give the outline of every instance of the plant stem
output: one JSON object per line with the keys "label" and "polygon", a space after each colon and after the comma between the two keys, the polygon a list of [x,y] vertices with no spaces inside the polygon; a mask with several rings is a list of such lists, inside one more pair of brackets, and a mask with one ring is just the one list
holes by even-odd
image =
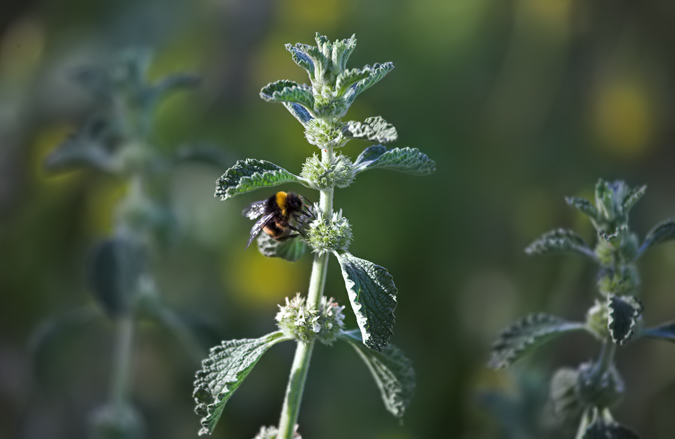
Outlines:
{"label": "plant stem", "polygon": [[131,360],[134,329],[134,318],[131,314],[119,318],[116,322],[116,335],[114,355],[112,363],[112,377],[110,391],[110,404],[118,411],[122,411],[126,403],[129,387],[129,380]]}
{"label": "plant stem", "polygon": [[[277,439],[292,439],[294,434],[311,357],[314,341],[307,343],[298,342],[290,375],[279,423]],[[329,253],[317,254],[314,257],[310,279],[307,302],[307,306],[318,309],[324,291]],[[320,191],[319,207],[324,217],[331,217],[333,208],[333,188]],[[333,161],[333,153],[332,148],[322,149],[322,159],[325,164]]]}

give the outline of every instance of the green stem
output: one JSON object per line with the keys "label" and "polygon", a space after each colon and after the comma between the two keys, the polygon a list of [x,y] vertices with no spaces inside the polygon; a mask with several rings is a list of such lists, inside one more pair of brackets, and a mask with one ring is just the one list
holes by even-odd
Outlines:
{"label": "green stem", "polygon": [[[314,341],[307,343],[298,342],[290,374],[279,423],[277,439],[292,439],[294,434],[309,366],[314,344]],[[326,278],[328,260],[329,254],[315,254],[310,279],[308,294],[307,305],[318,309],[324,290]],[[319,207],[323,215],[331,217],[333,208],[333,188],[321,191],[320,196]],[[322,149],[322,160],[326,163],[330,163],[333,159],[333,153],[332,148]]]}
{"label": "green stem", "polygon": [[114,356],[112,362],[112,377],[110,391],[110,403],[116,410],[121,411],[126,404],[130,383],[130,372],[134,327],[134,318],[131,314],[119,318],[116,322],[116,335]]}

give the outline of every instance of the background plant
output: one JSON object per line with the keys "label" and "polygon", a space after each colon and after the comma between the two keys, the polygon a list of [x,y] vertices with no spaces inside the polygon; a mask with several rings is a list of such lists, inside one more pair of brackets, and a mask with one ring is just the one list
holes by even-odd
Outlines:
{"label": "background plant", "polygon": [[600,297],[588,311],[585,322],[576,322],[543,313],[529,315],[503,331],[493,346],[490,366],[496,368],[507,367],[534,349],[563,334],[575,331],[586,331],[602,343],[598,357],[575,368],[560,368],[551,379],[550,402],[554,417],[563,428],[570,423],[578,423],[576,438],[581,439],[606,438],[638,438],[636,434],[615,420],[611,412],[624,395],[624,382],[615,364],[616,349],[630,341],[645,338],[658,338],[675,341],[675,322],[670,322],[654,327],[645,327],[642,318],[643,306],[637,297],[640,280],[636,261],[647,250],[658,244],[675,239],[675,220],[667,220],[655,226],[641,243],[628,224],[629,212],[645,193],[646,186],[631,188],[623,181],[607,182],[599,179],[595,189],[595,205],[583,198],[573,197],[566,198],[567,203],[580,211],[589,218],[597,232],[597,244],[593,250],[576,232],[560,228],[547,233],[527,247],[527,254],[541,254],[555,252],[571,252],[583,255],[599,265],[597,286]]}
{"label": "background plant", "polygon": [[[89,289],[97,305],[114,326],[114,346],[110,362],[110,383],[107,402],[90,415],[89,438],[140,438],[146,436],[145,420],[132,403],[134,342],[136,329],[142,319],[154,320],[169,329],[188,354],[196,361],[203,355],[204,347],[185,317],[165,304],[152,269],[152,259],[160,250],[179,238],[180,227],[166,195],[166,181],[169,170],[181,161],[198,159],[212,162],[223,158],[219,152],[205,147],[176,149],[167,153],[157,147],[153,129],[153,122],[157,105],[166,96],[178,90],[194,86],[199,80],[193,75],[173,74],[151,84],[146,78],[151,56],[144,50],[129,50],[106,65],[80,68],[72,76],[98,100],[97,109],[80,129],[73,134],[46,158],[46,167],[52,171],[61,172],[77,168],[90,168],[126,182],[126,192],[114,211],[112,234],[94,245],[87,268]],[[100,314],[90,307],[83,307],[49,320],[43,324],[34,339],[34,356],[38,370],[49,369],[51,344],[69,333],[87,330]]]}
{"label": "background plant", "polygon": [[[218,421],[226,403],[265,352],[278,342],[295,340],[297,345],[278,428],[261,428],[257,438],[291,438],[297,435],[297,422],[304,386],[315,341],[330,344],[337,340],[344,340],[353,346],[370,370],[380,390],[385,407],[395,416],[402,417],[414,391],[414,376],[411,364],[399,349],[388,343],[393,331],[397,291],[392,277],[385,268],[351,254],[348,249],[352,240],[351,228],[347,219],[333,207],[334,188],[347,188],[362,171],[381,168],[417,175],[426,175],[434,171],[435,163],[414,147],[387,149],[383,144],[397,140],[396,129],[379,116],[362,121],[341,121],[356,97],[383,78],[394,67],[391,62],[347,70],[347,61],[357,45],[355,37],[333,42],[317,33],[315,47],[304,44],[286,45],[294,61],[308,73],[312,85],[306,85],[287,80],[276,81],[264,87],[259,94],[265,101],[282,103],[303,126],[309,143],[320,149],[320,155],[314,154],[307,159],[299,176],[267,161],[251,159],[239,161],[217,181],[216,194],[223,200],[254,190],[289,183],[297,183],[319,192],[319,202],[313,206],[313,221],[306,225],[300,220],[301,236],[284,241],[275,241],[263,232],[257,240],[262,255],[297,261],[309,246],[314,256],[307,297],[298,295],[281,307],[276,319],[280,330],[259,338],[227,341],[213,348],[196,376],[194,395],[202,425],[201,434],[210,434]],[[328,259],[332,253],[338,261],[359,330],[344,330],[342,307],[324,296]],[[364,150],[354,161],[337,151],[353,138],[382,143]]]}

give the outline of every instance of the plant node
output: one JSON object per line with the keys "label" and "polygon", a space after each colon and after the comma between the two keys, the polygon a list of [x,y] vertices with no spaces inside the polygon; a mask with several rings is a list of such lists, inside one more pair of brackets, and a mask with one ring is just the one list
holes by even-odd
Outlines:
{"label": "plant node", "polygon": [[330,346],[337,338],[344,325],[344,306],[340,306],[331,298],[322,297],[318,310],[307,303],[306,298],[298,294],[292,299],[286,298],[286,306],[279,305],[279,311],[275,317],[279,328],[284,334],[302,343],[310,343],[316,339]]}
{"label": "plant node", "polygon": [[321,254],[331,251],[347,251],[353,238],[349,222],[346,218],[342,216],[342,211],[335,212],[329,217],[325,216],[316,206],[314,210],[317,214],[316,219],[310,223],[306,241],[313,251]]}
{"label": "plant node", "polygon": [[354,181],[356,173],[352,162],[350,158],[341,154],[336,154],[330,163],[324,163],[318,155],[314,154],[307,159],[303,166],[301,177],[309,181],[315,187],[320,190],[326,190],[334,187],[343,188],[348,187]]}
{"label": "plant node", "polygon": [[[342,132],[342,123],[335,122],[331,120],[326,120],[318,118],[314,118],[307,122],[305,126],[305,135],[308,142],[313,145],[323,148],[338,148],[343,146],[349,141],[344,136]],[[333,114],[327,109],[333,105],[329,102],[324,106],[322,110],[324,114]]]}

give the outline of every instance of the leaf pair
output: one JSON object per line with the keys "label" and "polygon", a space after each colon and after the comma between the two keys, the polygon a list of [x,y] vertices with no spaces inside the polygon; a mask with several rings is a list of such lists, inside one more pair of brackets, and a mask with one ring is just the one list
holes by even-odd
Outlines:
{"label": "leaf pair", "polygon": [[[202,417],[200,435],[212,433],[228,401],[266,351],[277,343],[291,340],[280,331],[276,331],[260,338],[225,341],[220,345],[212,348],[209,357],[202,362],[202,369],[196,373],[195,388],[193,394],[196,404],[195,412]],[[415,388],[414,372],[411,363],[399,349],[392,345],[387,346],[381,353],[364,348],[358,333],[354,331],[344,331],[338,338],[351,344],[367,365],[375,380],[386,408],[396,417],[401,417],[409,404]]]}

